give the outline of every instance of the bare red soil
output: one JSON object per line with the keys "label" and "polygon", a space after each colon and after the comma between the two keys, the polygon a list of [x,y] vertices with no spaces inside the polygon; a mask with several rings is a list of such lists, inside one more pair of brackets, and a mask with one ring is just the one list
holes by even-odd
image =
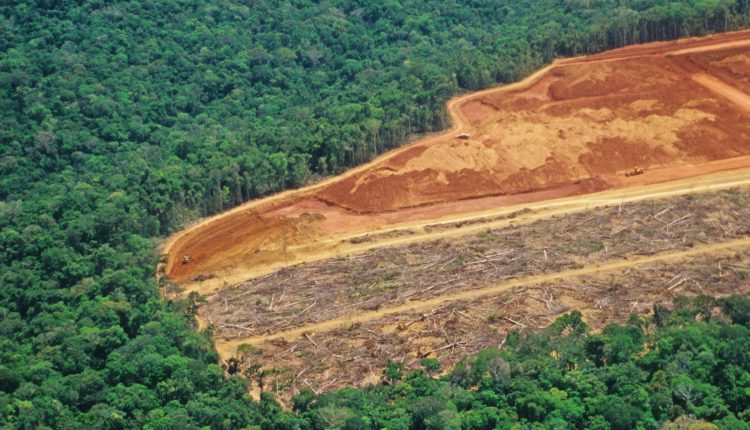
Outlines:
{"label": "bare red soil", "polygon": [[[455,98],[447,105],[455,125],[445,134],[420,140],[388,154],[367,165],[317,185],[255,202],[204,222],[176,236],[167,246],[167,276],[179,283],[291,259],[296,245],[315,243],[337,233],[372,229],[413,220],[423,220],[522,202],[537,201],[631,185],[661,182],[711,172],[750,166],[750,68],[750,31],[710,37],[630,47],[593,56],[560,61],[520,83]],[[644,175],[625,177],[635,167],[646,169]],[[188,264],[182,264],[183,257],[190,256]]]}

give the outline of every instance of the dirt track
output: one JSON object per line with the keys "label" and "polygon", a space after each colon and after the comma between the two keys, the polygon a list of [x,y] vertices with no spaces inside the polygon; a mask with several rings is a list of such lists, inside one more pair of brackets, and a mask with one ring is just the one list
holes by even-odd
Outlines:
{"label": "dirt track", "polygon": [[[417,231],[402,240],[423,240],[420,228],[433,222],[485,216],[531,206],[542,212],[553,209],[573,211],[592,205],[595,194],[608,199],[639,198],[625,190],[637,190],[647,199],[661,187],[651,185],[750,166],[750,123],[747,119],[748,98],[735,58],[750,50],[750,32],[740,32],[707,38],[630,47],[593,56],[558,61],[518,83],[457,97],[447,104],[454,125],[448,132],[412,143],[351,171],[313,186],[253,202],[204,221],[172,237],[165,246],[167,276],[188,290],[203,292],[287,265],[372,248],[379,243],[351,244],[347,239],[365,234],[408,227]],[[710,177],[714,188],[749,177],[745,171],[729,180],[722,175]],[[648,168],[644,175],[626,178],[624,173],[636,166]],[[672,193],[689,191],[694,182],[687,180],[670,189]],[[457,133],[471,133],[470,139],[456,139]],[[180,264],[183,255],[192,257],[189,264]],[[555,199],[555,203],[540,205],[531,203]],[[725,51],[731,54],[732,64],[723,58]]]}

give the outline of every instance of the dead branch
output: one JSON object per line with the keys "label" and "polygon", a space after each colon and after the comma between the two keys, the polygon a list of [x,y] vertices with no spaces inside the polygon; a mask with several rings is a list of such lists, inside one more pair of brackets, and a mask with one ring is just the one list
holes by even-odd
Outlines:
{"label": "dead branch", "polygon": [[512,319],[508,317],[504,316],[502,318],[510,322],[522,327],[523,328],[527,328],[527,326],[526,325]]}
{"label": "dead branch", "polygon": [[303,335],[306,339],[314,345],[316,349],[320,349],[319,348],[318,344],[314,341],[308,333],[309,332],[304,332]]}

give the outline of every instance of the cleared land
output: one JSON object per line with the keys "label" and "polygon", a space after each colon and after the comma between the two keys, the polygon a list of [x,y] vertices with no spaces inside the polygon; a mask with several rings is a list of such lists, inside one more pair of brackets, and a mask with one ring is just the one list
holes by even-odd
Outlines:
{"label": "cleared land", "polygon": [[599,264],[631,257],[690,250],[704,246],[744,239],[750,232],[750,191],[740,191],[695,197],[689,196],[655,202],[618,206],[547,219],[511,228],[484,231],[478,234],[451,240],[442,240],[378,249],[354,256],[303,264],[262,276],[210,296],[203,315],[216,327],[215,335],[220,339],[247,338],[339,319],[345,323],[348,318],[387,307],[418,306],[443,295],[480,288],[510,279],[539,276],[593,267],[596,271]]}
{"label": "cleared land", "polygon": [[[745,60],[750,50],[750,31],[712,37],[626,48],[595,56],[559,61],[519,83],[458,97],[447,104],[455,124],[449,132],[415,142],[345,174],[317,185],[254,202],[199,224],[174,237],[166,246],[167,262],[165,270],[171,280],[190,290],[203,291],[264,273],[289,264],[319,259],[321,254],[358,252],[347,244],[350,236],[440,220],[466,217],[468,213],[495,211],[502,207],[675,180],[719,171],[750,167],[750,131]],[[646,170],[645,174],[626,178],[625,174],[637,166]],[[338,240],[335,250],[329,243]],[[181,264],[187,255],[190,263]]]}
{"label": "cleared land", "polygon": [[[594,329],[672,300],[679,294],[730,294],[750,289],[750,66],[750,31],[712,37],[632,47],[588,57],[559,61],[516,84],[454,98],[447,105],[455,123],[448,132],[414,142],[366,165],[316,185],[253,202],[201,222],[172,237],[165,246],[166,262],[161,268],[179,289],[164,288],[167,295],[196,292],[203,295],[199,311],[201,325],[213,327],[218,351],[225,360],[238,357],[241,370],[264,364],[268,383],[287,397],[305,386],[317,391],[378,381],[387,360],[399,360],[413,368],[422,357],[437,357],[447,367],[465,354],[503,343],[509,329],[544,326],[567,309],[580,309]],[[646,169],[644,174],[628,175],[635,167]]]}
{"label": "cleared land", "polygon": [[243,368],[258,363],[265,363],[272,372],[266,383],[286,398],[304,388],[321,391],[380,382],[387,360],[403,361],[408,369],[418,368],[421,357],[438,358],[445,369],[449,368],[464,356],[491,347],[502,346],[510,330],[545,327],[564,311],[574,309],[581,311],[588,324],[597,331],[609,323],[626,321],[632,313],[649,313],[656,302],[667,306],[679,295],[702,295],[720,296],[740,293],[749,289],[750,249],[746,247],[719,254],[704,254],[676,265],[674,261],[654,261],[639,267],[512,287],[485,296],[448,302],[429,311],[407,310],[392,314],[385,318],[356,322],[321,333],[310,332],[305,336],[274,338],[263,342],[242,344],[236,354]]}
{"label": "cleared land", "polygon": [[201,319],[214,327],[217,347],[223,357],[239,357],[243,367],[259,362],[277,370],[272,380],[282,393],[290,394],[308,385],[317,390],[376,381],[388,360],[400,360],[415,368],[422,357],[438,357],[445,367],[454,364],[462,355],[501,344],[509,329],[545,326],[564,310],[579,309],[594,328],[625,319],[633,312],[648,312],[656,302],[667,304],[679,294],[735,294],[750,288],[750,188],[612,206],[499,229],[488,229],[476,235],[368,251],[363,254],[295,266],[209,295],[200,310]]}

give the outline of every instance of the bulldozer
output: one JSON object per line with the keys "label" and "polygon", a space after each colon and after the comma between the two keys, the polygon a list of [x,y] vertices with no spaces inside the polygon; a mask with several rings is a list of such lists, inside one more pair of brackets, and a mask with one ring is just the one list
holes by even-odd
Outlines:
{"label": "bulldozer", "polygon": [[646,171],[643,168],[639,167],[635,167],[631,170],[629,171],[624,175],[627,177],[637,176],[642,174]]}
{"label": "bulldozer", "polygon": [[182,265],[186,265],[190,263],[193,260],[191,256],[187,255],[184,255],[181,261]]}

